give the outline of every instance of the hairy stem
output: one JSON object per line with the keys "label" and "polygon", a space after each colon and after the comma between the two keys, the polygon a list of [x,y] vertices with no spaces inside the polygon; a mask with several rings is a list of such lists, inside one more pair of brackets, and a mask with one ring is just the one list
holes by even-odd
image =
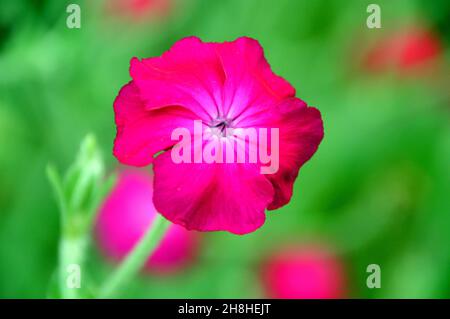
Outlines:
{"label": "hairy stem", "polygon": [[145,234],[135,246],[133,250],[128,254],[126,258],[107,281],[100,291],[98,298],[109,298],[115,295],[121,287],[133,277],[142,267],[148,258],[156,248],[168,228],[170,223],[159,214],[157,214],[153,222]]}

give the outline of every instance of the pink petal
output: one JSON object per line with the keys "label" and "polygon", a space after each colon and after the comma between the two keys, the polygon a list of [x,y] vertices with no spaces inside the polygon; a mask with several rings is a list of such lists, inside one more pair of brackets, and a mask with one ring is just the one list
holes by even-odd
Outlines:
{"label": "pink petal", "polygon": [[274,74],[264,56],[263,49],[257,40],[246,37],[241,37],[234,41],[216,44],[226,78],[223,89],[223,107],[229,118],[235,118],[241,116],[245,113],[246,116],[263,113],[283,98],[290,97],[295,95],[295,89],[284,79]]}
{"label": "pink petal", "polygon": [[320,112],[316,109],[312,107],[307,107],[304,102],[297,98],[288,99],[280,104],[278,108],[280,113],[277,124],[276,121],[271,124],[275,127],[279,127],[279,151],[280,155],[279,160],[279,170],[274,174],[265,176],[271,181],[275,191],[274,201],[268,207],[269,210],[276,209],[288,203],[292,195],[294,182],[302,165],[311,158],[316,151],[323,137],[323,125]]}
{"label": "pink petal", "polygon": [[117,133],[114,145],[114,154],[121,163],[129,165],[140,166],[145,166],[152,162],[154,154],[175,144],[177,142],[171,140],[171,134],[173,130],[178,127],[192,128],[195,117],[193,113],[181,107],[175,106],[168,107],[151,111],[146,110],[144,105],[140,97],[140,92],[133,81],[123,87],[120,92],[114,103],[115,117],[117,128]]}
{"label": "pink petal", "polygon": [[190,230],[209,231],[217,231],[222,230],[237,234],[243,234],[251,232],[260,227],[265,221],[265,208],[273,199],[273,187],[267,179],[259,173],[259,166],[250,164],[174,164],[168,151],[156,157],[154,164],[155,175],[154,190],[154,203],[156,208],[161,214],[174,223],[181,225]]}
{"label": "pink petal", "polygon": [[204,43],[196,37],[187,37],[174,44],[172,48],[160,57],[148,58],[140,61],[136,58],[131,59],[130,73],[140,90],[147,108],[152,109],[173,105],[183,106],[191,111],[204,120],[209,120],[218,116],[221,98],[221,88],[225,77],[213,43]]}

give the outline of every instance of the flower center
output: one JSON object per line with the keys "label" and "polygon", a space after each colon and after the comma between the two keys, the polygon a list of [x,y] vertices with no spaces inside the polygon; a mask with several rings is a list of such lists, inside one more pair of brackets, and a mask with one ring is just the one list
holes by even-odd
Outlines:
{"label": "flower center", "polygon": [[217,136],[220,137],[226,137],[231,134],[230,133],[232,129],[232,124],[231,120],[222,118],[218,118],[213,121],[209,124],[212,133]]}

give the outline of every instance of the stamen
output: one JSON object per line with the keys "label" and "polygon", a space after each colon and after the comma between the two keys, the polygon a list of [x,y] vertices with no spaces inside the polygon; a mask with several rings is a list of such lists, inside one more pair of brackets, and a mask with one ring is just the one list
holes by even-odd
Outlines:
{"label": "stamen", "polygon": [[218,129],[220,133],[222,136],[226,136],[227,132],[226,132],[228,128],[231,128],[231,121],[222,118],[218,118],[211,123],[210,126],[212,128]]}

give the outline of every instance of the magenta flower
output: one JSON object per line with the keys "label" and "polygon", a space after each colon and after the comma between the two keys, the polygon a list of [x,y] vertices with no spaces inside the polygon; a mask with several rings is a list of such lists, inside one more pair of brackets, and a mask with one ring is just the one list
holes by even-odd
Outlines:
{"label": "magenta flower", "polygon": [[[203,231],[214,231],[223,230],[238,234],[250,233],[260,227],[265,222],[265,209],[272,210],[287,204],[291,198],[293,185],[300,168],[315,152],[323,137],[323,127],[320,112],[295,97],[295,89],[286,81],[273,73],[264,57],[263,50],[256,40],[243,37],[232,42],[216,43],[205,43],[194,36],[180,40],[160,57],[142,59],[132,58],[130,70],[132,81],[122,88],[114,104],[117,133],[113,152],[121,163],[136,166],[144,166],[153,163],[155,175],[153,200],[157,211],[169,220],[186,228]],[[218,129],[220,145],[227,145],[240,138],[245,148],[252,144],[242,136],[228,135],[227,129],[256,128],[278,129],[279,162],[273,174],[261,174],[263,163],[260,157],[256,162],[232,163],[217,162],[211,163],[175,163],[171,155],[171,150],[178,141],[172,139],[172,134],[176,128],[186,128],[194,137],[194,120],[201,120],[203,130],[200,135],[211,129]],[[200,144],[200,152],[204,151],[212,142],[208,139]],[[199,151],[194,148],[193,155]],[[247,152],[248,157],[255,155]]]}
{"label": "magenta flower", "polygon": [[291,299],[333,299],[346,297],[346,278],[342,262],[326,247],[316,245],[311,246],[296,246],[286,247],[277,252],[269,258],[263,266],[262,277],[262,282],[268,297],[272,298]]}
{"label": "magenta flower", "polygon": [[[135,170],[128,170],[120,172],[118,181],[114,189],[104,202],[100,210],[96,227],[96,233],[100,246],[105,254],[115,261],[119,261],[130,252],[151,224],[157,213],[152,202],[153,179],[151,174]],[[193,258],[197,250],[198,244],[197,234],[189,231],[180,226],[172,224],[154,253],[148,259],[145,266],[147,270],[160,273],[167,273],[179,270],[186,266]]]}

